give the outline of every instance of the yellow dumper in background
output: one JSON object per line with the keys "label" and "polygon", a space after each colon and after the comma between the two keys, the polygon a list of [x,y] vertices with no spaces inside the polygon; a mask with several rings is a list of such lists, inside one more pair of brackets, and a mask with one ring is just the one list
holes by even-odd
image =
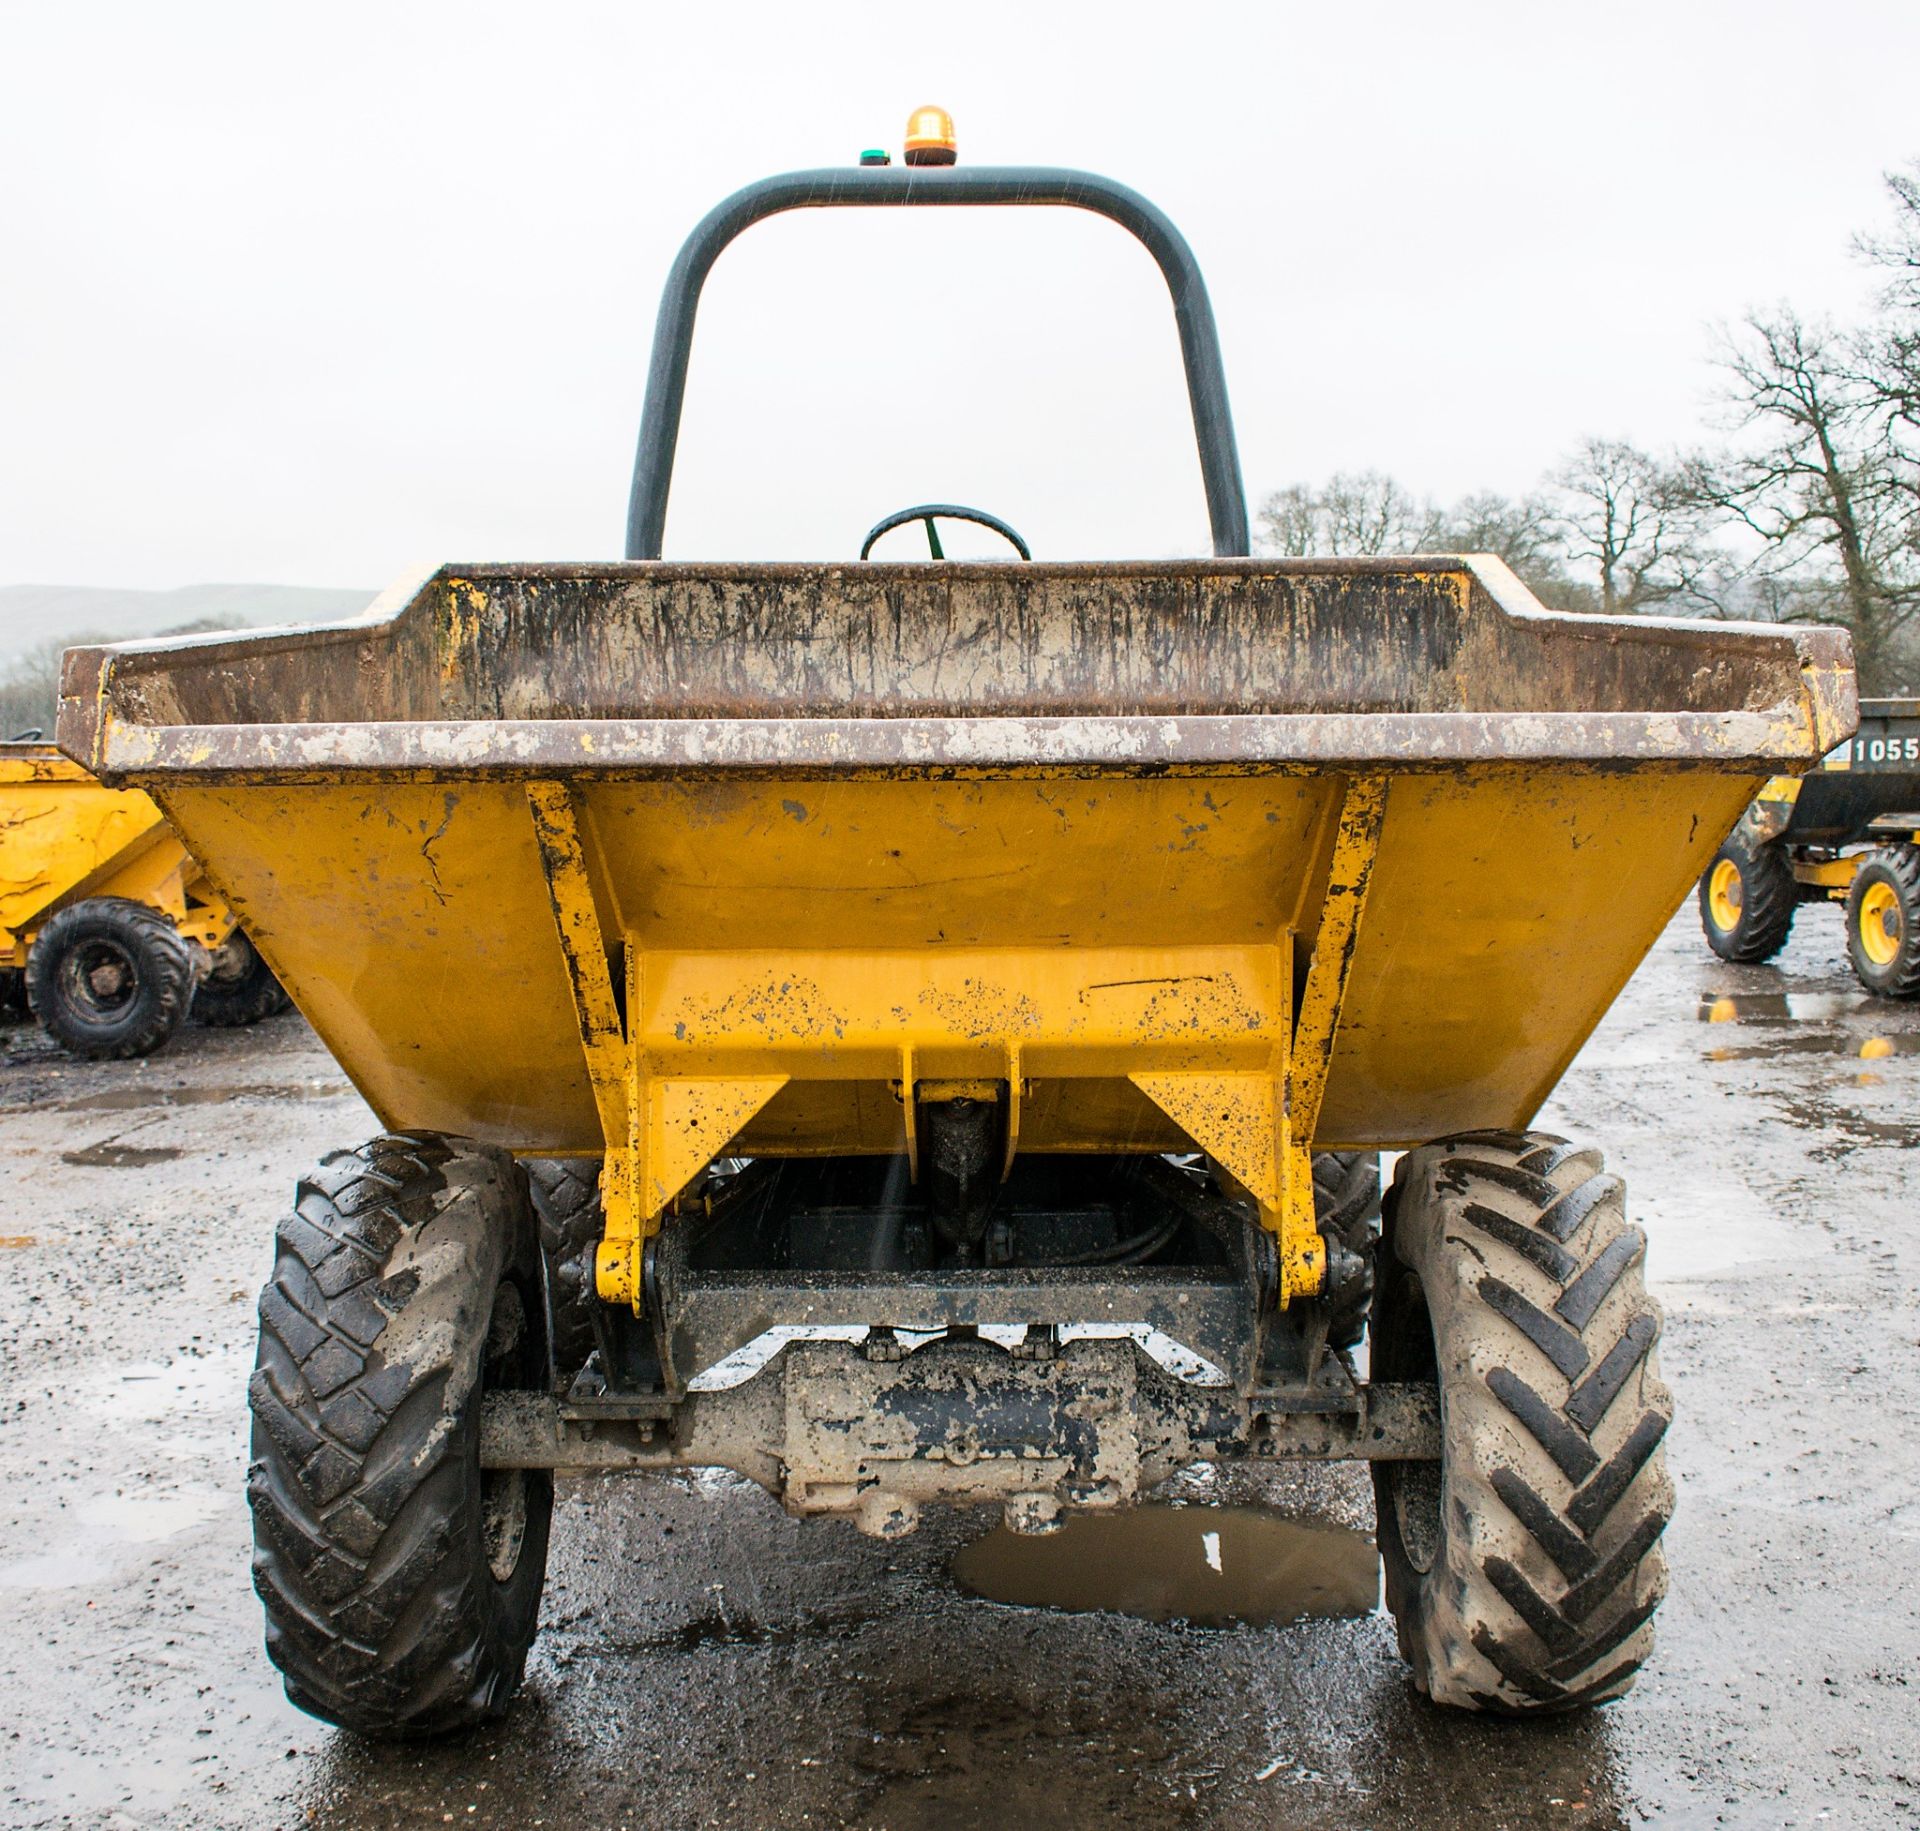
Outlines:
{"label": "yellow dumper in background", "polygon": [[[255,1580],[292,1701],[358,1731],[409,1735],[468,1726],[507,1707],[536,1628],[555,1471],[732,1466],[801,1511],[898,1534],[933,1503],[993,1504],[1019,1533],[1132,1502],[1183,1467],[1249,1456],[1372,1461],[1388,1602],[1416,1683],[1439,1703],[1519,1714],[1572,1709],[1623,1693],[1650,1650],[1673,1496],[1642,1235],[1596,1151],[1524,1129],[1763,780],[1805,770],[1854,728],[1852,655],[1839,631],[1552,615],[1487,557],[1253,560],[1205,283],[1177,230],[1135,192],[1084,172],[874,164],[771,178],[722,203],[681,251],[661,305],[624,564],[450,565],[407,583],[350,626],[68,653],[58,733],[65,752],[154,795],[218,879],[388,1133],[322,1159],[280,1226],[252,1384]],[[997,516],[922,503],[874,529],[957,514],[1000,531],[1021,560],[840,563],[663,563],[661,531],[700,281],[735,233],[782,209],[982,205],[1086,208],[1137,234],[1171,286],[1214,537],[1207,560],[1042,564]],[[1402,1149],[1382,1241],[1320,1197],[1316,1158]]]}
{"label": "yellow dumper in background", "polygon": [[286,1007],[285,994],[152,800],[137,790],[108,788],[47,743],[0,743],[0,968],[23,976],[29,1004],[46,1031],[74,1053],[100,1060],[145,1055],[163,1046],[190,1008],[202,1023],[225,1026],[249,1023]]}

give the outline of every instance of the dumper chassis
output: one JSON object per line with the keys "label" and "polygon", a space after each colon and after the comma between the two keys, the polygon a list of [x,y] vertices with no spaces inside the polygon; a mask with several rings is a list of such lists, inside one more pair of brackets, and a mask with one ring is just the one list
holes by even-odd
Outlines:
{"label": "dumper chassis", "polygon": [[[894,1536],[934,1504],[991,1505],[1020,1533],[1131,1503],[1196,1461],[1356,1458],[1373,1464],[1386,1592],[1415,1684],[1437,1703],[1527,1716],[1618,1697],[1649,1654],[1673,1498],[1644,1239],[1597,1153],[1527,1125],[1753,790],[1836,744],[1854,719],[1850,652],[1837,632],[1552,616],[1489,558],[1254,562],[1216,339],[1200,273],[1173,225],[1134,193],[1083,172],[943,169],[793,173],[737,193],[696,229],[670,275],[655,339],[623,565],[440,567],[337,629],[72,653],[63,686],[62,745],[160,799],[389,1130],[302,1180],[262,1300],[250,1489],[269,1650],[302,1708],[368,1734],[434,1734],[505,1710],[535,1630],[554,1475],[729,1466],[801,1512]],[[794,207],[1061,204],[1104,213],[1143,240],[1171,287],[1216,551],[1196,562],[684,566],[658,558],[696,300],[714,259],[751,222]],[[1375,1153],[1403,1150],[1377,1214]]]}

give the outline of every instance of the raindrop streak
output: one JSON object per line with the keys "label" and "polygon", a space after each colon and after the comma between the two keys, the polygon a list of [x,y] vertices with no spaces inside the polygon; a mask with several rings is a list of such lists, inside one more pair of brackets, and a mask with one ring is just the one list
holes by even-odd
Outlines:
{"label": "raindrop streak", "polygon": [[1155,1621],[1184,1620],[1203,1626],[1283,1623],[1309,1617],[1352,1618],[1368,1615],[1379,1605],[1379,1558],[1369,1535],[1338,1526],[1302,1521],[1257,1508],[1142,1506],[1132,1510],[1073,1515],[1059,1532],[1043,1536],[1020,1536],[999,1527],[959,1551],[950,1568],[959,1586],[984,1599],[1021,1606],[1121,1613]]}

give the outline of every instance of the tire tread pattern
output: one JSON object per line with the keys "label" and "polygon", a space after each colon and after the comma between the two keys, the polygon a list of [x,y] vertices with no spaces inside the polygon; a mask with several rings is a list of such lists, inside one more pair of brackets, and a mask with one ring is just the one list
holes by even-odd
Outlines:
{"label": "tire tread pattern", "polygon": [[1394,1275],[1417,1277],[1431,1314],[1441,1382],[1445,1448],[1438,1552],[1426,1574],[1407,1562],[1390,1511],[1396,1490],[1389,1464],[1377,1469],[1389,1598],[1418,1684],[1439,1702],[1517,1715],[1566,1710],[1623,1694],[1652,1648],[1652,1616],[1666,1589],[1661,1540],[1674,1500],[1660,1448],[1673,1412],[1654,1360],[1660,1312],[1644,1290],[1645,1233],[1625,1223],[1622,1187],[1593,1154],[1542,1134],[1475,1133],[1422,1148],[1401,1160],[1392,1197]]}
{"label": "tire tread pattern", "polygon": [[524,1159],[548,1282],[554,1364],[563,1383],[583,1366],[596,1345],[593,1317],[598,1298],[595,1282],[595,1255],[604,1230],[599,1191],[600,1161],[596,1159]]}
{"label": "tire tread pattern", "polygon": [[[465,1402],[478,1382],[492,1295],[513,1252],[516,1210],[526,1223],[518,1170],[506,1152],[430,1134],[395,1133],[326,1157],[297,1187],[295,1206],[277,1229],[275,1269],[260,1298],[260,1349],[248,1390],[254,1424],[247,1492],[255,1523],[254,1583],[267,1611],[267,1648],[295,1705],[339,1725],[372,1735],[422,1735],[463,1727],[501,1713],[518,1682],[534,1622],[519,1619],[488,1571],[478,1535],[477,1408]],[[533,1501],[521,1558],[544,1566],[546,1511]]]}

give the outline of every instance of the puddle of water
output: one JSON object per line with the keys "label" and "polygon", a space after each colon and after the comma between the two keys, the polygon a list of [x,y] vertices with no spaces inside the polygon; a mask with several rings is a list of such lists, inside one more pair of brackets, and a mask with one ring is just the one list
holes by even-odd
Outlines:
{"label": "puddle of water", "polygon": [[1724,1274],[1755,1263],[1802,1259],[1833,1250],[1826,1236],[1787,1226],[1753,1191],[1738,1181],[1689,1177],[1679,1168],[1670,1168],[1657,1178],[1628,1179],[1629,1210],[1648,1233],[1647,1272],[1654,1287]]}
{"label": "puddle of water", "polygon": [[0,1249],[16,1250],[33,1248],[38,1242],[37,1236],[27,1235],[15,1235],[11,1236],[0,1236]]}
{"label": "puddle of water", "polygon": [[217,1515],[224,1507],[220,1497],[204,1492],[178,1491],[159,1495],[112,1495],[99,1497],[83,1505],[76,1516],[86,1525],[102,1530],[123,1541],[138,1544],[152,1543],[169,1538]]}
{"label": "puddle of water", "polygon": [[66,1551],[0,1563],[0,1589],[47,1590],[78,1587],[102,1582],[109,1576],[109,1563],[99,1555],[79,1550]]}
{"label": "puddle of water", "polygon": [[1046,1536],[1021,1536],[998,1527],[960,1551],[950,1569],[961,1588],[990,1601],[1071,1611],[1110,1611],[1156,1621],[1185,1620],[1201,1626],[1284,1623],[1308,1617],[1354,1618],[1370,1614],[1379,1604],[1379,1560],[1371,1538],[1348,1528],[1306,1522],[1257,1508],[1142,1506],[1121,1511],[1072,1515],[1062,1530]]}
{"label": "puddle of water", "polygon": [[150,1424],[208,1417],[225,1424],[244,1416],[250,1356],[237,1352],[223,1352],[200,1357],[185,1357],[170,1363],[132,1363],[104,1375],[76,1393],[77,1402],[90,1414],[112,1422]]}
{"label": "puddle of water", "polygon": [[218,1516],[229,1503],[221,1496],[206,1489],[176,1489],[154,1493],[114,1494],[95,1497],[75,1509],[68,1542],[57,1551],[0,1563],[0,1589],[47,1590],[106,1585],[114,1579],[119,1547],[155,1545]]}
{"label": "puddle of water", "polygon": [[1707,1023],[1813,1021],[1831,1020],[1866,1009],[1874,1002],[1866,993],[1703,994],[1699,998],[1697,1019]]}
{"label": "puddle of water", "polygon": [[80,1150],[61,1153],[61,1162],[78,1167],[137,1168],[177,1159],[183,1155],[183,1149],[176,1147],[143,1147],[104,1142]]}
{"label": "puddle of water", "polygon": [[62,1103],[59,1110],[67,1112],[126,1111],[166,1107],[229,1103],[244,1100],[289,1100],[344,1095],[354,1090],[345,1082],[314,1082],[310,1083],[276,1083],[235,1086],[130,1087],[114,1089]]}

